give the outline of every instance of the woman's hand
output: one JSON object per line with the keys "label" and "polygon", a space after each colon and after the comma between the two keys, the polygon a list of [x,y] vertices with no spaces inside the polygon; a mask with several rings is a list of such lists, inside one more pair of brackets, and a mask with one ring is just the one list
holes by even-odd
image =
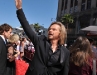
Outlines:
{"label": "woman's hand", "polygon": [[18,56],[20,53],[20,51],[16,50],[15,49],[16,54],[13,56],[17,57],[18,57]]}

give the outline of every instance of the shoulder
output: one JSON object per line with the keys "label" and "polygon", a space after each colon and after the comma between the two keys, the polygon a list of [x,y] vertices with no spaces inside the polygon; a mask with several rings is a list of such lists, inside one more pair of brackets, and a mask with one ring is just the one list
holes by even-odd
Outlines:
{"label": "shoulder", "polygon": [[0,47],[2,45],[3,41],[3,40],[0,36]]}
{"label": "shoulder", "polygon": [[2,37],[0,35],[0,43],[2,41]]}
{"label": "shoulder", "polygon": [[41,40],[47,40],[47,37],[44,35],[40,35],[39,38]]}

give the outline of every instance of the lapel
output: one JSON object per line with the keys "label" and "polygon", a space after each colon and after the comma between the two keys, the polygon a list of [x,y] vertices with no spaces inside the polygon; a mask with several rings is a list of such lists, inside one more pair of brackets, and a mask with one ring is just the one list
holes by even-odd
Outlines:
{"label": "lapel", "polygon": [[5,39],[6,44],[8,44],[7,40]]}
{"label": "lapel", "polygon": [[66,53],[65,55],[65,50],[64,46],[61,46],[60,55],[60,62],[61,64],[65,61],[65,57]]}
{"label": "lapel", "polygon": [[46,40],[45,45],[45,51],[46,55],[45,59],[45,63],[47,66],[48,60],[49,53],[50,45],[48,41],[49,40]]}
{"label": "lapel", "polygon": [[[6,47],[6,45],[4,41],[0,35],[0,40],[1,40],[0,44],[2,44],[5,49]],[[0,52],[1,54],[1,49]],[[6,49],[6,51],[7,51],[7,50]]]}
{"label": "lapel", "polygon": [[0,38],[5,45],[6,45],[4,40],[3,40],[1,36],[0,37]]}

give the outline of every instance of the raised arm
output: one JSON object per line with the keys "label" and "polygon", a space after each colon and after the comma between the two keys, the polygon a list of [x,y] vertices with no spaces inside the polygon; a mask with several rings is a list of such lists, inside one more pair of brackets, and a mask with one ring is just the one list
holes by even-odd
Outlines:
{"label": "raised arm", "polygon": [[38,41],[38,37],[37,36],[30,26],[28,22],[22,9],[22,0],[15,0],[15,2],[17,10],[17,16],[26,34],[33,43],[35,45],[36,45]]}

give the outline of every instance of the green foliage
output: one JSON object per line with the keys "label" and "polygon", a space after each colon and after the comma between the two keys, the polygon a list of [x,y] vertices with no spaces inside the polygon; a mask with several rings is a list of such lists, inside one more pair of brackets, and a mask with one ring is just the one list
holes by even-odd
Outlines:
{"label": "green foliage", "polygon": [[74,22],[73,16],[69,14],[65,14],[61,19],[61,22],[66,26],[67,32],[68,34],[69,30],[68,26],[69,24]]}
{"label": "green foliage", "polygon": [[61,18],[61,22],[65,24],[73,23],[74,22],[73,17],[73,16],[69,14],[66,14]]}
{"label": "green foliage", "polygon": [[19,27],[22,28],[22,26]]}
{"label": "green foliage", "polygon": [[39,23],[37,23],[33,24],[34,27],[36,32],[38,32],[40,30],[40,26]]}

